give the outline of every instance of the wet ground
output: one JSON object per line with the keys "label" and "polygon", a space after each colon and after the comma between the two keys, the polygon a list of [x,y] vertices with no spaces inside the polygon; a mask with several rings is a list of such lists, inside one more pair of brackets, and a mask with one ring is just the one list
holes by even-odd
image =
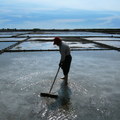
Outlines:
{"label": "wet ground", "polygon": [[[120,53],[116,50],[111,50],[77,51],[72,50],[72,55],[73,59],[72,60],[71,68],[69,76],[69,82],[68,86],[64,86],[64,82],[59,78],[63,76],[61,69],[58,75],[56,82],[51,93],[59,95],[58,99],[43,98],[39,96],[41,92],[48,92],[50,88],[58,68],[60,56],[58,51],[26,52],[10,52],[4,51],[0,56],[0,120],[119,120],[120,118],[120,69]],[[18,50],[29,48],[27,45],[28,42],[29,45],[29,41],[18,44],[22,46]],[[58,49],[57,47],[53,48],[51,43],[49,44],[45,44],[40,47],[49,46],[41,49],[54,49]],[[32,45],[36,51],[39,47]],[[37,45],[37,42],[33,41],[32,42]],[[12,48],[13,50],[16,46]],[[3,47],[0,48],[3,49]]]}

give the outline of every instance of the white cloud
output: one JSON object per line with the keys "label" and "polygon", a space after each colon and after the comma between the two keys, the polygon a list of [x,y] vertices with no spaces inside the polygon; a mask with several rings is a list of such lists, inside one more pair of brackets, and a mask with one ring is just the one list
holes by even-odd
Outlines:
{"label": "white cloud", "polygon": [[102,22],[98,24],[100,25],[105,25],[110,24],[114,21],[113,20],[119,19],[120,22],[120,16],[118,15],[116,16],[111,16],[107,17],[97,18],[96,20],[102,21]]}
{"label": "white cloud", "polygon": [[18,14],[15,15],[14,13],[13,15],[9,15],[10,17],[14,17],[20,19],[18,18],[23,18],[25,16]]}
{"label": "white cloud", "polygon": [[99,20],[104,20],[107,21],[105,20],[110,21],[116,19],[120,19],[120,16],[118,15],[116,16],[111,16],[107,17],[97,18]]}
{"label": "white cloud", "polygon": [[0,18],[0,24],[7,23],[5,22],[10,22],[11,20],[10,19],[6,19]]}
{"label": "white cloud", "polygon": [[[10,24],[4,27],[13,28],[23,28],[30,29],[34,28],[49,29],[58,29],[73,28],[77,28],[81,27],[76,25],[75,27],[72,23],[72,25],[70,24],[66,24],[66,23],[68,20],[65,22],[64,22],[60,20],[59,22],[56,20],[46,20],[44,21],[37,22],[31,21],[25,21],[18,24],[17,23],[11,24],[13,23],[8,23]],[[71,21],[70,19],[69,23]]]}
{"label": "white cloud", "polygon": [[[0,19],[1,26],[13,27],[14,28],[31,28],[35,27],[42,28],[59,28],[63,27],[66,28],[81,27],[82,24],[83,28],[85,26],[90,26],[97,25],[94,23],[101,23],[98,25],[108,25],[108,26],[116,20],[116,25],[117,23],[119,27],[119,19],[120,21],[119,15],[114,15],[119,13],[120,9],[119,4],[120,6],[120,0],[99,0],[101,1],[93,0],[45,0],[2,0],[1,4],[0,5],[0,14],[1,18],[7,18],[5,19]],[[112,16],[112,14],[115,16],[107,17],[103,17],[96,19],[95,18],[99,16],[107,16],[111,14]],[[62,18],[60,19],[55,19],[57,18]],[[4,23],[8,23],[9,24],[4,24]],[[93,16],[94,20],[92,18]],[[104,11],[106,10],[107,12]],[[113,11],[112,13],[110,12]],[[10,20],[11,18],[11,22]]]}
{"label": "white cloud", "polygon": [[12,10],[0,9],[0,13],[10,13],[11,11]]}
{"label": "white cloud", "polygon": [[120,2],[120,0],[99,0],[101,1],[95,0],[58,0],[60,1],[56,0],[4,0],[3,3],[9,5],[13,6],[14,4],[14,6],[17,5],[17,6],[21,5],[22,8],[23,5],[27,7],[25,8],[29,8],[29,7],[31,8],[36,6],[36,8],[43,8],[48,9],[46,8],[58,9],[56,8],[61,9],[59,8],[63,9],[67,8],[76,9],[91,10],[107,10],[116,11],[120,11],[120,6],[119,8]]}
{"label": "white cloud", "polygon": [[57,19],[55,20],[54,21],[54,22],[59,23],[69,23],[78,22],[82,22],[86,20],[82,19]]}

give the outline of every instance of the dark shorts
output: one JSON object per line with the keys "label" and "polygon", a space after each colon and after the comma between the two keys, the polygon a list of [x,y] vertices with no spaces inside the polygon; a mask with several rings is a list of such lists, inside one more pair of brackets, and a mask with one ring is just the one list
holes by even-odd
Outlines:
{"label": "dark shorts", "polygon": [[72,59],[72,57],[73,56],[70,55],[66,56],[64,61],[63,62],[63,63],[61,67],[63,69],[63,73],[64,75],[68,75],[69,72]]}

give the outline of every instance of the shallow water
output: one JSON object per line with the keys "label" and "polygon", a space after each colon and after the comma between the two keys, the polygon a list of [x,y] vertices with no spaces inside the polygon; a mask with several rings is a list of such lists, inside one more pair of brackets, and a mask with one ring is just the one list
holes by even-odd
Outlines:
{"label": "shallow water", "polygon": [[100,37],[92,37],[94,38],[90,37],[92,38],[87,38],[85,39],[94,41],[108,45],[113,46],[117,48],[120,48],[120,38],[106,38],[102,37],[104,38]]}
{"label": "shallow water", "polygon": [[12,49],[15,50],[13,49],[18,49],[19,48],[21,50],[45,50],[52,49],[50,50],[55,49],[59,49],[57,47],[53,45],[53,42],[42,42],[34,41],[36,42],[33,41],[29,42],[25,42],[19,45]]}
{"label": "shallow water", "polygon": [[96,41],[99,40],[103,41],[101,40],[105,41],[103,40],[107,41],[111,41],[109,40],[116,41],[114,40],[120,41],[120,38],[116,38],[108,37],[109,38],[105,37],[89,37],[91,38],[86,38],[84,39]]}
{"label": "shallow water", "polygon": [[0,50],[4,49],[5,48],[10,46],[11,45],[17,43],[15,42],[0,42]]}
{"label": "shallow water", "polygon": [[25,40],[23,38],[0,38],[0,41],[18,41]]}
{"label": "shallow water", "polygon": [[53,40],[55,38],[53,37],[44,37],[40,38],[30,38],[29,41],[30,41],[33,40],[31,41],[36,40]]}
{"label": "shallow water", "polygon": [[[31,41],[29,42],[25,42],[13,48],[12,50],[18,49],[21,50],[58,50],[58,47],[55,45],[53,45],[53,42],[41,42],[35,41]],[[71,48],[77,49],[80,48],[80,49],[84,48],[82,49],[86,48],[90,48],[93,49],[91,48],[96,48],[96,49],[100,47],[95,45],[96,44],[88,43],[84,43],[84,44],[81,42],[66,42],[70,47]]]}
{"label": "shallow water", "polygon": [[60,57],[59,52],[46,52],[24,53],[5,53],[0,56],[0,116],[0,120],[120,120],[120,113],[119,115],[120,108],[120,72],[120,53],[115,51],[86,51],[88,52],[83,51],[79,52],[72,52],[73,59],[69,76],[69,86],[67,87],[64,86],[64,82],[59,78],[63,75],[61,70],[58,75],[57,80],[53,88],[52,92],[59,95],[59,98],[56,100],[45,98],[41,98],[39,94],[42,92],[48,92],[52,83],[57,70]]}
{"label": "shallow water", "polygon": [[37,33],[39,34],[34,33],[22,35],[20,36],[112,36],[110,34],[104,33],[90,32],[80,32],[74,31],[76,32],[49,32]]}
{"label": "shallow water", "polygon": [[0,32],[0,37],[11,37],[15,35],[26,33],[29,33],[27,32],[23,32],[17,31],[19,32],[16,31],[14,32]]}
{"label": "shallow water", "polygon": [[105,44],[116,47],[116,48],[120,48],[120,41],[97,41],[97,42]]}

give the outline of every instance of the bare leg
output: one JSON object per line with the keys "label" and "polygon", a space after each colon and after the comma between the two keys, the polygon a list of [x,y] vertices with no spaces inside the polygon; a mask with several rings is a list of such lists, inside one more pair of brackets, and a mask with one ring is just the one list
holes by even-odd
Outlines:
{"label": "bare leg", "polygon": [[64,77],[60,78],[63,80],[66,78]]}

